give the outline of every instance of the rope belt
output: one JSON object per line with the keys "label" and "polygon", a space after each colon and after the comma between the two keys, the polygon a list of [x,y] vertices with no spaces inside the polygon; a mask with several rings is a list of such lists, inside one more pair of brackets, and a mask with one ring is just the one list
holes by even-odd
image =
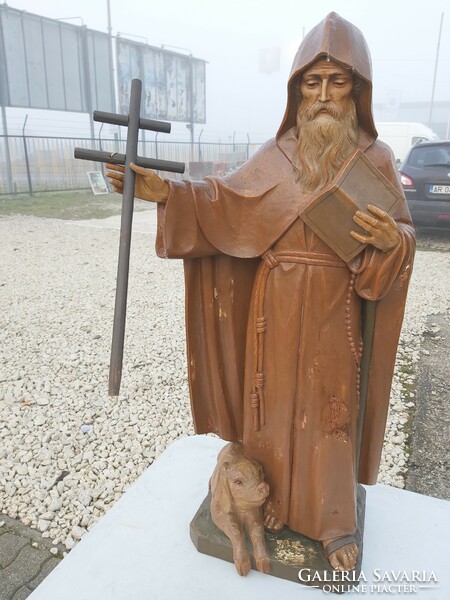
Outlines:
{"label": "rope belt", "polygon": [[264,340],[267,327],[267,322],[264,312],[264,305],[267,282],[270,271],[282,263],[295,263],[316,266],[347,268],[347,264],[335,256],[323,253],[312,253],[301,251],[274,251],[269,250],[261,256],[263,258],[256,274],[255,283],[254,338],[253,342],[254,354],[253,386],[250,395],[250,404],[253,415],[253,426],[255,431],[259,431],[261,426],[265,424],[264,379],[263,361],[264,357]]}

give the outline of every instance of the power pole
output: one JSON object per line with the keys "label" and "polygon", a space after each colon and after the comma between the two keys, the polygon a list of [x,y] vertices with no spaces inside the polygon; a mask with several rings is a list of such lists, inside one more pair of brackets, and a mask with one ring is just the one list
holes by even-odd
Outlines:
{"label": "power pole", "polygon": [[435,88],[437,75],[438,61],[439,57],[440,45],[442,30],[444,17],[444,13],[441,14],[441,19],[438,39],[436,55],[434,74],[433,80],[432,91],[430,106],[429,118],[428,123],[429,127],[431,127],[433,107],[434,102]]}

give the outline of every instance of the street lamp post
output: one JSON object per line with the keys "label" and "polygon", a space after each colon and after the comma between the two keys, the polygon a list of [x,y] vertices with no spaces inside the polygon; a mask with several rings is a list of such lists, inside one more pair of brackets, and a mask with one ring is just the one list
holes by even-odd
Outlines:
{"label": "street lamp post", "polygon": [[436,54],[435,66],[434,73],[432,88],[432,92],[430,106],[429,118],[428,123],[429,127],[431,127],[432,120],[432,116],[434,100],[436,81],[437,75],[438,61],[439,57],[440,45],[442,30],[443,25],[444,13],[441,13],[441,19],[438,40]]}

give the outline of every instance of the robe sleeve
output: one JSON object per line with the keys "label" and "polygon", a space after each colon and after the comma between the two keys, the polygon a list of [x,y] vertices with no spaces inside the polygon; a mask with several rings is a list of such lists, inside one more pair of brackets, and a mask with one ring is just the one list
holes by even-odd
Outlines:
{"label": "robe sleeve", "polygon": [[415,241],[414,230],[409,224],[397,223],[400,235],[400,241],[397,247],[390,251],[385,253],[373,247],[369,247],[364,250],[361,259],[357,262],[352,263],[351,270],[357,274],[355,285],[356,292],[363,298],[367,300],[379,300],[387,294],[398,277],[408,280],[412,270],[412,266],[415,249]]}
{"label": "robe sleeve", "polygon": [[292,192],[292,165],[273,141],[264,146],[237,171],[222,179],[207,178],[203,181],[169,181],[169,196],[165,205],[158,206],[157,253],[160,257],[183,258],[198,258],[221,254],[248,259],[260,256],[280,237],[298,217],[298,198]]}
{"label": "robe sleeve", "polygon": [[209,201],[217,202],[217,192],[213,184],[208,182],[171,182],[169,196],[165,205],[158,205],[158,222],[156,248],[159,257],[184,258],[187,361],[192,414],[196,433],[213,432],[230,441],[237,441],[242,435],[242,403],[244,379],[246,329],[254,276],[260,259],[243,260],[226,255],[210,242],[199,222],[198,214]]}
{"label": "robe sleeve", "polygon": [[207,182],[175,181],[167,181],[170,189],[168,198],[165,204],[158,204],[157,211],[157,221],[156,254],[162,258],[196,258],[214,255],[220,253],[208,240],[200,227],[197,216],[195,197],[211,198],[212,188]]}
{"label": "robe sleeve", "polygon": [[366,249],[355,284],[355,288],[358,294],[367,300],[376,301],[373,338],[370,362],[366,370],[361,370],[361,381],[367,380],[367,397],[364,417],[359,472],[359,482],[366,484],[376,484],[382,450],[389,404],[389,398],[396,357],[397,346],[400,335],[406,301],[406,294],[412,269],[415,241],[413,229],[410,225],[399,223],[401,240],[398,246],[390,252],[384,253],[374,248]]}

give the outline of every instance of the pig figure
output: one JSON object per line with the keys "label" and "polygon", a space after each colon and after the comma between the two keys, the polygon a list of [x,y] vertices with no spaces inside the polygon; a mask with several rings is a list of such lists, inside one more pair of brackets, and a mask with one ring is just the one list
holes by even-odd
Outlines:
{"label": "pig figure", "polygon": [[270,562],[265,545],[262,506],[269,494],[269,486],[265,481],[262,467],[259,463],[244,456],[242,448],[238,443],[229,443],[219,453],[216,466],[210,481],[210,487],[212,496],[211,505],[211,513],[212,519],[216,526],[225,533],[231,542],[233,550],[233,560],[239,574],[243,576],[247,575],[251,568],[250,557],[246,547],[244,525],[247,528],[253,547],[257,569],[262,572],[268,573],[270,569]]}

